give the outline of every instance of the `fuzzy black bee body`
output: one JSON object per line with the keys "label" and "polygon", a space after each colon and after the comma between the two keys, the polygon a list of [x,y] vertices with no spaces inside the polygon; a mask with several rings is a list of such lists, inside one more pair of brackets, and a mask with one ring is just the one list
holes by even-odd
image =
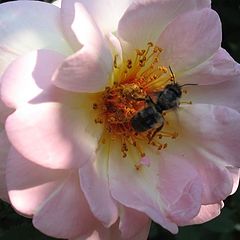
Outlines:
{"label": "fuzzy black bee body", "polygon": [[147,107],[143,109],[136,113],[131,120],[131,122],[133,129],[137,132],[143,132],[152,129],[157,129],[157,131],[160,131],[164,125],[163,111],[165,111],[177,108],[179,105],[179,100],[182,94],[181,86],[177,83],[172,83],[174,84],[168,84],[163,90],[158,93],[157,94],[157,99],[156,103],[152,100],[150,96],[147,97],[145,101],[147,105]]}

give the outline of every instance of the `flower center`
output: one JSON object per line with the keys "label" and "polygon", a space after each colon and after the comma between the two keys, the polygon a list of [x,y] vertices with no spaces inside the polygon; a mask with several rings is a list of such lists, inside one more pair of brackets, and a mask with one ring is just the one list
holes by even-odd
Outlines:
{"label": "flower center", "polygon": [[[181,95],[181,88],[175,81],[171,68],[167,66],[160,66],[159,59],[162,49],[149,42],[146,49],[141,50],[137,49],[135,54],[134,59],[127,59],[118,67],[115,60],[114,73],[114,77],[112,86],[106,87],[105,91],[103,92],[99,101],[93,104],[93,109],[97,111],[97,116],[94,123],[104,124],[104,133],[101,140],[103,143],[109,137],[113,140],[117,138],[121,140],[121,150],[124,158],[126,157],[130,146],[137,149],[141,157],[145,157],[144,146],[147,144],[155,147],[159,150],[166,148],[168,144],[162,139],[165,137],[176,138],[178,134],[175,132],[169,132],[163,131],[163,127],[168,124],[164,117],[170,109],[178,106],[178,100]],[[165,91],[168,86],[175,86],[179,93],[173,89],[170,95],[166,93],[163,97],[158,97]],[[171,104],[174,106],[167,106]]]}

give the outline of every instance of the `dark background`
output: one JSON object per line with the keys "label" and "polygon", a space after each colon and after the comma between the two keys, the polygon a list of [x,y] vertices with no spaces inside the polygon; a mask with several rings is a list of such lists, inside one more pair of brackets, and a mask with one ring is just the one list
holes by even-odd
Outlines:
{"label": "dark background", "polygon": [[[225,201],[225,206],[219,218],[217,218],[205,224],[180,228],[179,234],[173,235],[168,232],[155,223],[152,224],[151,231],[148,240],[224,240],[240,240],[240,190]],[[223,32],[223,46],[233,57],[236,61],[240,62],[240,0],[212,0],[212,8],[216,10],[220,16],[222,22]],[[33,227],[30,219],[27,219],[15,213],[11,206],[1,201],[0,202],[0,240],[49,240],[53,239],[42,234]],[[0,3],[7,2],[9,1],[0,1]],[[43,2],[52,2],[47,0]],[[120,1],[122,0],[115,0]]]}

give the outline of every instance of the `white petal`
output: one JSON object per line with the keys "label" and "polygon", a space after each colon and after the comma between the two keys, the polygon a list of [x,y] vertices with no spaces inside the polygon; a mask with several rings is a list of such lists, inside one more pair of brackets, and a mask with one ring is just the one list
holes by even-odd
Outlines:
{"label": "white petal", "polygon": [[8,64],[18,56],[33,50],[44,48],[55,50],[65,55],[68,55],[72,52],[61,31],[60,20],[60,9],[50,4],[34,1],[16,1],[7,3],[1,4],[0,9],[0,74],[5,69]]}

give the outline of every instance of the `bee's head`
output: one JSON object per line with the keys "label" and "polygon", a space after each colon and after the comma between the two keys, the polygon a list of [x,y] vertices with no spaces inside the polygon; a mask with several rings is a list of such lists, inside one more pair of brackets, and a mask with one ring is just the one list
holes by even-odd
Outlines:
{"label": "bee's head", "polygon": [[170,91],[175,93],[176,97],[180,98],[182,94],[182,86],[181,86],[177,83],[174,83],[166,85],[165,90]]}

